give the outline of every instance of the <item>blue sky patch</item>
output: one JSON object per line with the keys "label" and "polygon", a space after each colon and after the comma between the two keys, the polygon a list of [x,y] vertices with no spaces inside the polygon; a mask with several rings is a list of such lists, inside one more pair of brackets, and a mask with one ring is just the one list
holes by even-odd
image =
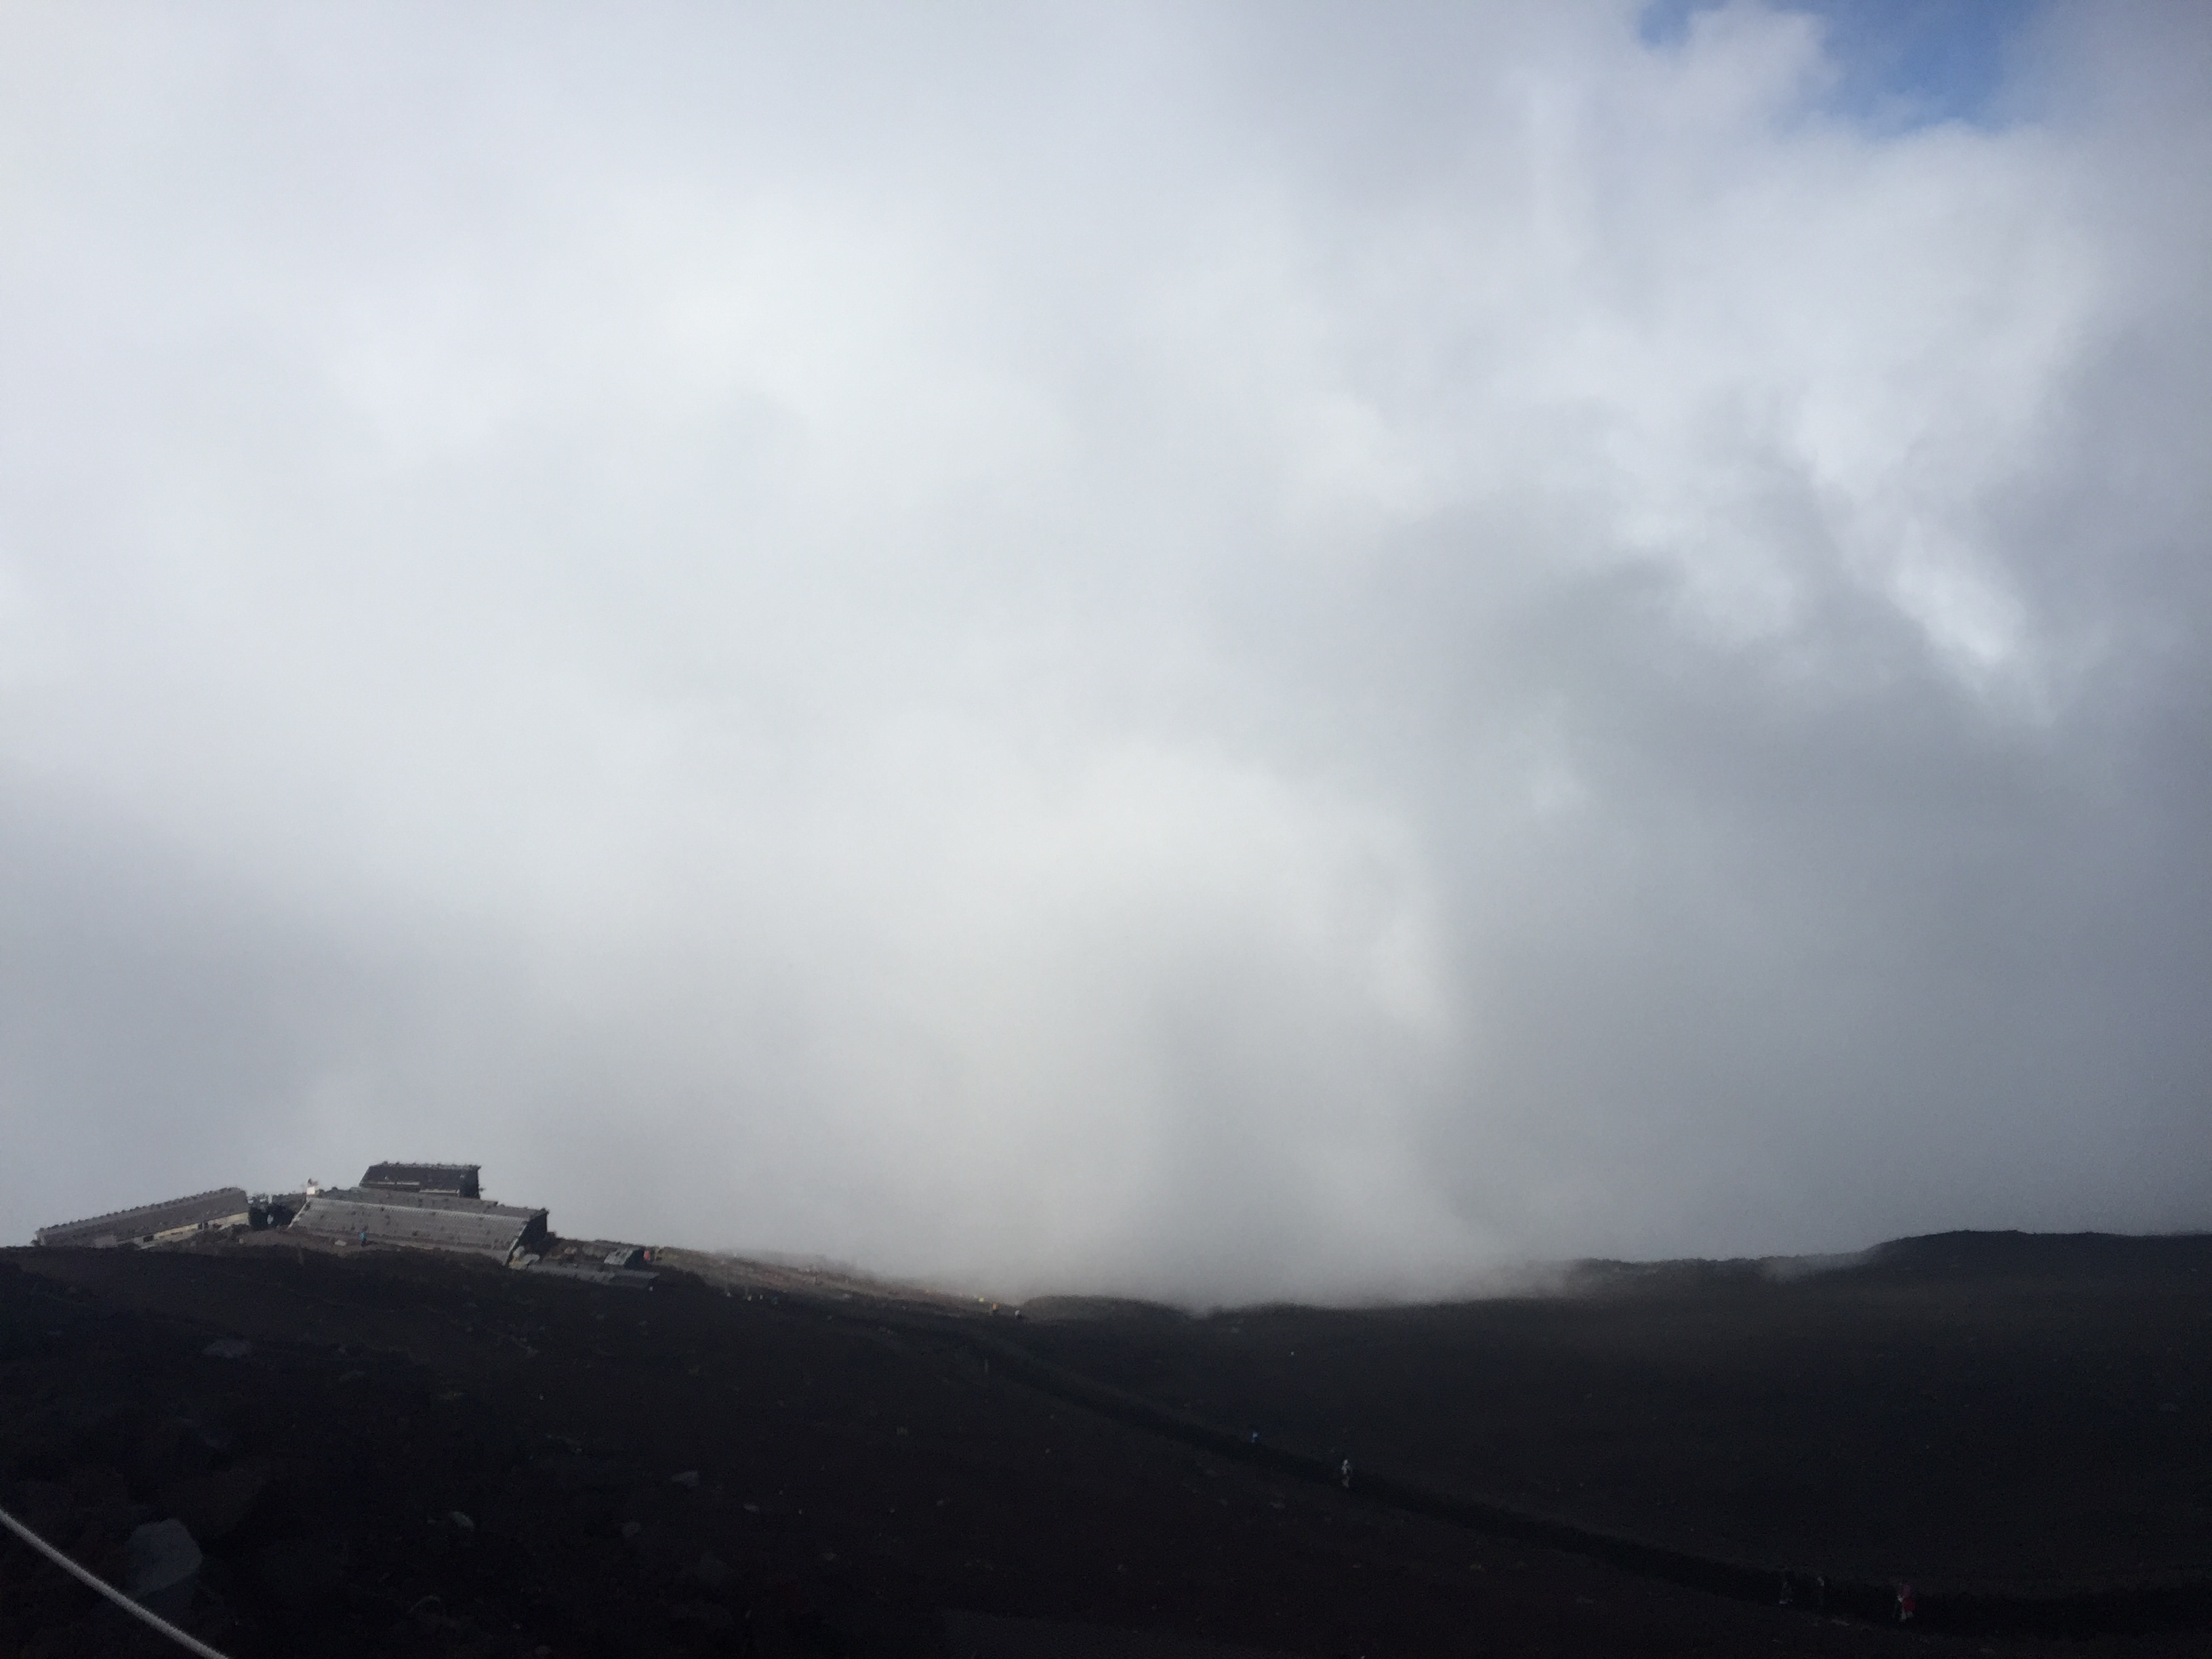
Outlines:
{"label": "blue sky patch", "polygon": [[[1828,53],[1841,72],[1840,81],[1825,106],[1834,112],[1889,129],[1908,129],[1950,119],[1993,125],[2010,46],[2039,8],[2040,0],[1773,0],[1773,9],[1817,15],[1827,23]],[[1716,0],[1651,0],[1640,17],[1640,35],[1652,45],[1673,45],[1683,40],[1695,13],[1717,9]]]}

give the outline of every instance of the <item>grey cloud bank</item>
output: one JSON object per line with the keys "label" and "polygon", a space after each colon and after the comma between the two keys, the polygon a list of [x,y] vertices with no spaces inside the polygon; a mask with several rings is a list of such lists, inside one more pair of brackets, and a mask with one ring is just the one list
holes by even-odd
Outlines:
{"label": "grey cloud bank", "polygon": [[1197,1298],[1419,1293],[1522,1255],[1810,1252],[1947,1226],[2172,1228],[2212,1224],[2207,468],[2212,448],[2212,24],[2188,8],[2067,8],[2025,23],[1982,122],[1854,119],[1817,18],[1730,6],[1655,41],[1617,4],[1582,9],[21,9],[0,31],[0,1236],[173,1189],[345,1176],[376,1157],[465,1157],[569,1231],[831,1254],[896,1273]]}

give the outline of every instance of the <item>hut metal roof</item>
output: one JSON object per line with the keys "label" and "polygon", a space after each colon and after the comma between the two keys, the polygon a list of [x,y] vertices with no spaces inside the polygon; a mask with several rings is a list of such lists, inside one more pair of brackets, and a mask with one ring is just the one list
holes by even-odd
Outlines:
{"label": "hut metal roof", "polygon": [[465,1213],[509,1214],[520,1217],[544,1212],[530,1207],[500,1204],[490,1200],[436,1191],[422,1192],[367,1187],[353,1188],[328,1188],[317,1196],[361,1202],[395,1208],[445,1211]]}
{"label": "hut metal roof", "polygon": [[349,1240],[366,1233],[372,1243],[485,1254],[503,1261],[533,1233],[542,1233],[547,1212],[447,1195],[354,1189],[320,1193],[308,1199],[290,1223],[292,1229],[316,1236]]}
{"label": "hut metal roof", "polygon": [[34,1243],[41,1246],[94,1243],[102,1237],[127,1243],[207,1221],[226,1220],[248,1213],[248,1197],[243,1188],[230,1187],[40,1228],[34,1235]]}
{"label": "hut metal roof", "polygon": [[362,1178],[362,1187],[459,1194],[472,1199],[479,1196],[480,1164],[397,1163],[386,1162],[371,1165]]}

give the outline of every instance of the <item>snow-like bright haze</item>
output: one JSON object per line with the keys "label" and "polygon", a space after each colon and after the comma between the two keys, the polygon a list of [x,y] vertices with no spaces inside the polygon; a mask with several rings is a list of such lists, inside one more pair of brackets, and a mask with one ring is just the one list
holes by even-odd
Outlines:
{"label": "snow-like bright haze", "polygon": [[2212,12],[2191,5],[1142,5],[14,7],[0,30],[0,1233],[210,1186],[351,1179],[377,1158],[469,1159],[568,1233],[806,1253],[1005,1290],[1103,1289],[1205,1299],[1443,1291],[1511,1258],[1823,1251],[1948,1227],[2148,1230],[2212,1225]]}

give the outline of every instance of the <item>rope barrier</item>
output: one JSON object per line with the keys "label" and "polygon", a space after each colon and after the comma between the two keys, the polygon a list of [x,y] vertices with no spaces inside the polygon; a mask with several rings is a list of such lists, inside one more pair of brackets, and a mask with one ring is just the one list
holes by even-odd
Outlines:
{"label": "rope barrier", "polygon": [[0,1509],[0,1522],[27,1543],[110,1601],[204,1659],[228,1659],[227,1656],[179,1629],[114,1588],[47,1542],[4,1509]]}

